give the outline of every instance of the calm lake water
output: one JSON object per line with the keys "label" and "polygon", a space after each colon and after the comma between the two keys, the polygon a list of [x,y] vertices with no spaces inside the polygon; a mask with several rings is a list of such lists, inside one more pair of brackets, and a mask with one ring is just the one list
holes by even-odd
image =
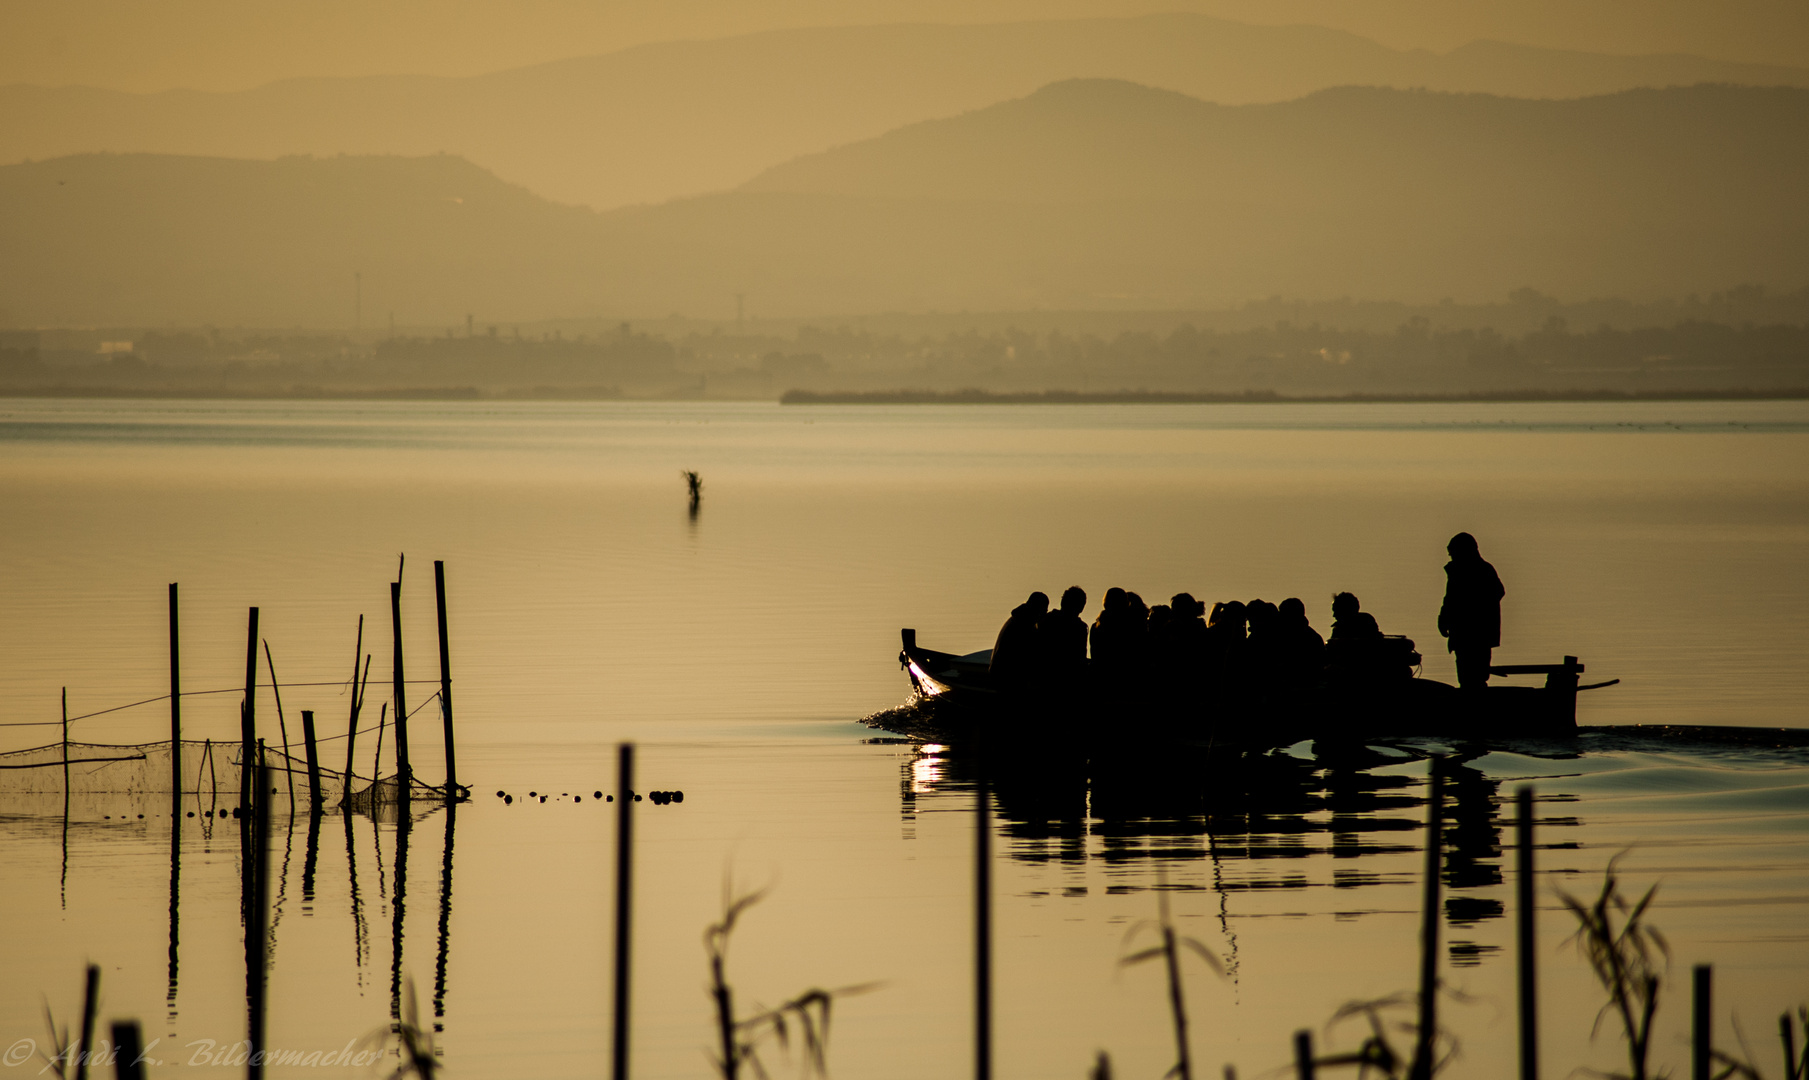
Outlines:
{"label": "calm lake water", "polygon": [[[591,794],[612,785],[614,743],[639,741],[643,789],[683,789],[682,805],[641,804],[634,1060],[638,1077],[711,1076],[703,935],[729,889],[771,889],[736,931],[729,968],[744,1002],[774,1004],[806,988],[880,984],[837,1005],[829,1068],[838,1077],[960,1076],[968,1067],[972,789],[960,764],[855,723],[906,698],[897,631],[911,625],[929,648],[982,649],[1025,593],[1081,584],[1097,602],[1108,585],[1216,599],[1301,596],[1322,631],[1333,591],[1354,590],[1387,630],[1417,639],[1429,678],[1453,678],[1435,629],[1446,538],[1469,529],[1505,579],[1503,664],[1576,656],[1616,686],[1582,695],[1582,723],[1806,727],[1809,554],[1809,403],[797,408],[760,404],[139,403],[0,402],[0,724],[56,722],[62,687],[76,716],[167,692],[166,584],[181,582],[184,689],[243,684],[246,607],[259,605],[292,737],[302,708],[342,735],[358,615],[378,685],[388,682],[388,586],[405,551],[403,605],[410,678],[437,677],[431,560],[447,560],[461,776],[477,793],[451,820],[437,809],[408,828],[329,815],[310,856],[308,820],[279,820],[270,1039],[280,1049],[335,1051],[388,1026],[394,989],[413,983],[454,1077],[593,1076],[607,1069],[613,814]],[[1564,939],[1571,926],[1554,889],[1589,894],[1616,853],[1628,889],[1659,888],[1653,919],[1673,943],[1675,983],[1660,1014],[1656,1056],[1684,1068],[1689,964],[1715,962],[1722,1042],[1736,1048],[1735,1016],[1764,1064],[1775,1061],[1775,1016],[1809,996],[1809,753],[1598,733],[1566,748],[1387,745],[1369,762],[1321,764],[1295,746],[1261,766],[1281,797],[1234,821],[1197,816],[1163,779],[1000,791],[996,875],[998,1075],[1079,1077],[1104,1048],[1126,1076],[1160,1076],[1174,1060],[1159,969],[1116,964],[1165,885],[1177,922],[1228,967],[1188,971],[1196,1061],[1253,1077],[1288,1064],[1291,1032],[1414,985],[1426,752],[1462,750],[1447,862],[1446,1020],[1462,1046],[1453,1076],[1508,1077],[1515,1066],[1510,872],[1504,874],[1502,801],[1527,777],[1541,795],[1546,1069],[1615,1064],[1615,1023],[1589,1041],[1599,993]],[[79,793],[71,802],[0,779],[0,917],[11,932],[0,1006],[0,1053],[79,1015],[82,963],[102,965],[103,1016],[141,1019],[163,1075],[229,1068],[190,1063],[244,1036],[237,823],[185,818],[174,949],[166,795]],[[73,739],[130,744],[168,736],[161,702],[74,722]],[[188,738],[236,739],[238,694],[185,699]],[[431,705],[411,730],[418,773],[438,781],[440,741]],[[0,751],[54,742],[56,726],[5,726]],[[681,468],[704,474],[702,513],[686,513]],[[275,1069],[274,1076],[373,1075],[369,1067]],[[260,733],[278,739],[269,686],[258,700]],[[1335,1049],[1361,1037],[1348,1022],[1322,1036]]]}

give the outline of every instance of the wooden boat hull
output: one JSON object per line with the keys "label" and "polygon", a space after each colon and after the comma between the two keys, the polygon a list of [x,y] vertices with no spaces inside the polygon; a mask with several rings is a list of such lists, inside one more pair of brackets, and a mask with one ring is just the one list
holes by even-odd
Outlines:
{"label": "wooden boat hull", "polygon": [[999,687],[987,669],[991,651],[957,655],[919,647],[913,630],[906,629],[899,659],[915,690],[915,702],[883,723],[888,729],[948,741],[998,737],[1030,730],[1143,743],[1180,741],[1257,746],[1288,745],[1307,738],[1334,741],[1421,736],[1512,738],[1566,738],[1576,735],[1576,693],[1583,666],[1570,656],[1561,664],[1492,668],[1500,675],[1546,674],[1544,686],[1491,685],[1482,691],[1464,691],[1441,681],[1406,676],[1356,684],[1245,688],[1242,692],[1203,694],[1185,687],[1119,684],[1088,668],[1069,673],[1032,688]]}

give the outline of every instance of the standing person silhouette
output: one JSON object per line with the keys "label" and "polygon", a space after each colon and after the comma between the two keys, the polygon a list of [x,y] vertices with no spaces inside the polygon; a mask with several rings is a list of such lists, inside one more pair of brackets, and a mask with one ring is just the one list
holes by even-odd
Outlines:
{"label": "standing person silhouette", "polygon": [[1468,532],[1460,532],[1449,541],[1447,548],[1451,560],[1444,568],[1447,575],[1447,589],[1438,619],[1438,630],[1447,638],[1449,651],[1455,655],[1459,685],[1461,689],[1479,691],[1487,686],[1492,649],[1500,644],[1500,602],[1506,592],[1494,567],[1481,557],[1476,539]]}

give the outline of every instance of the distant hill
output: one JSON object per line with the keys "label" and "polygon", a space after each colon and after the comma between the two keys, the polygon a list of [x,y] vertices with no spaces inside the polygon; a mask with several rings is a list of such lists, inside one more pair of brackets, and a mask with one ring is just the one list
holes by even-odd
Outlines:
{"label": "distant hill", "polygon": [[1276,295],[1491,299],[1528,284],[1567,297],[1684,295],[1749,280],[1795,288],[1809,279],[1809,91],[1710,86],[1636,91],[1563,102],[1347,87],[1275,105],[1221,106],[1124,82],[1084,80],[1054,84],[1025,99],[907,128],[772,169],[731,195],[679,202],[641,212],[648,228],[687,245],[713,235],[721,257],[699,273],[779,292],[781,306],[810,311],[809,291],[778,282],[785,260],[732,257],[740,251],[798,251],[801,265],[852,309],[1182,306]]}
{"label": "distant hill", "polygon": [[451,324],[469,310],[557,313],[591,308],[604,254],[593,242],[595,214],[548,202],[456,157],[283,159],[272,162],[150,155],[88,155],[0,168],[0,323],[81,325],[240,322],[255,325],[352,325],[356,300],[354,273],[364,274],[365,326],[381,325],[391,310],[418,323],[428,311]]}
{"label": "distant hill", "polygon": [[773,168],[735,191],[600,214],[553,204],[454,157],[293,159],[271,162],[95,155],[0,169],[0,321],[19,323],[153,321],[349,324],[351,274],[363,272],[366,326],[393,310],[404,323],[598,314],[730,314],[738,292],[761,314],[830,315],[882,311],[1205,307],[1259,297],[1497,300],[1526,285],[1566,298],[1684,296],[1747,281],[1798,289],[1809,276],[1809,91],[1710,86],[1636,91],[1563,102],[1373,89],[1335,89],[1274,105],[1224,106],[1119,81],[1077,79],[958,117],[923,123]]}
{"label": "distant hill", "polygon": [[1478,41],[1447,54],[1395,50],[1345,32],[1306,26],[1259,26],[1188,14],[958,26],[902,25],[785,30],[717,40],[674,42],[469,78],[395,77],[289,80],[238,93],[171,92],[141,95],[84,88],[0,87],[0,163],[101,151],[267,158],[293,154],[457,154],[549,198],[603,209],[723,190],[794,157],[881,134],[902,125],[984,107],[1069,77],[1120,78],[1225,104],[1286,101],[1329,86],[1366,85],[1561,98],[1706,82],[1809,86],[1809,70],[1723,62],[1690,56],[1608,56]]}

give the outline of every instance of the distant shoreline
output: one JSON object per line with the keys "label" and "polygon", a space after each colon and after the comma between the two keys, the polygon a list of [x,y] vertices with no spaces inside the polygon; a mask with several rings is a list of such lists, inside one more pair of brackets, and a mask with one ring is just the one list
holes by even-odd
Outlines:
{"label": "distant shoreline", "polygon": [[902,390],[822,393],[798,390],[787,391],[779,400],[782,405],[912,404],[1298,404],[1345,403],[1367,404],[1599,402],[1809,400],[1809,388],[1772,390],[1666,390],[1635,392],[1607,390],[1544,391],[1530,390],[1438,393],[1355,393],[1314,395],[1285,395],[1270,391],[1215,393],[1136,391],[1086,392],[1057,390],[1037,392],[1003,393],[971,389],[955,391]]}
{"label": "distant shoreline", "polygon": [[[1144,391],[1083,392],[1060,390],[1025,392],[902,390],[819,392],[792,389],[776,400],[782,405],[1060,405],[1171,404],[1365,404],[1631,402],[1809,400],[1809,387],[1771,390],[1661,390],[1634,392],[1607,390],[1530,390],[1436,393],[1354,393],[1286,395],[1270,391],[1224,393]],[[589,388],[486,391],[475,387],[411,387],[331,390],[310,388],[235,391],[203,388],[51,387],[0,388],[0,399],[277,401],[564,402],[772,402],[769,396],[701,397],[695,394],[627,395],[610,388]]]}

